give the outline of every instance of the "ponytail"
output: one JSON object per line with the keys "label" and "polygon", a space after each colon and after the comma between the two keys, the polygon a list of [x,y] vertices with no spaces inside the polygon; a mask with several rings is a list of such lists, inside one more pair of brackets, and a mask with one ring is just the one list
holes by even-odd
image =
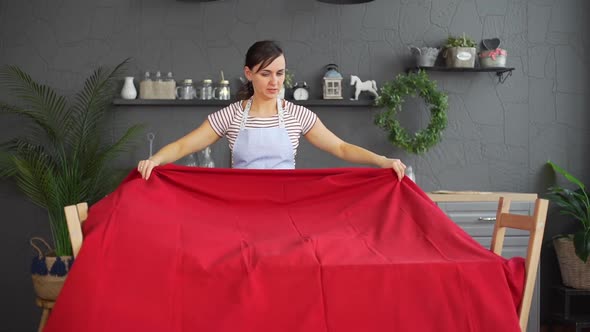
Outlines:
{"label": "ponytail", "polygon": [[237,99],[240,100],[246,100],[251,98],[254,94],[254,90],[253,85],[251,81],[246,82],[248,83],[243,84],[240,88],[237,93]]}

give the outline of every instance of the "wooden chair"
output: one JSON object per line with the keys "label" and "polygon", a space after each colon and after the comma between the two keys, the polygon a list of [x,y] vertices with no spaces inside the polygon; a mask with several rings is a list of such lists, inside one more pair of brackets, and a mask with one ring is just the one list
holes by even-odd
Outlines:
{"label": "wooden chair", "polygon": [[[87,219],[88,213],[88,203],[80,203],[78,204],[64,207],[66,220],[70,236],[73,252],[73,256],[76,257],[81,247],[83,239],[81,225]],[[36,305],[42,309],[42,314],[38,330],[38,332],[42,332],[52,310],[55,302],[53,301],[37,298],[36,301]]]}
{"label": "wooden chair", "polygon": [[536,199],[533,216],[510,214],[510,200],[503,197],[500,197],[492,240],[491,249],[496,254],[501,255],[506,229],[510,228],[524,230],[530,233],[527,250],[527,256],[525,260],[525,283],[522,301],[518,312],[519,316],[521,331],[526,331],[536,279],[547,213],[548,205],[548,201],[544,199]]}
{"label": "wooden chair", "polygon": [[87,219],[88,215],[88,204],[84,202],[85,203],[79,203],[75,205],[69,205],[64,208],[68,229],[70,235],[70,239],[73,251],[73,256],[76,257],[81,247],[83,240],[82,228],[81,227],[83,222]]}

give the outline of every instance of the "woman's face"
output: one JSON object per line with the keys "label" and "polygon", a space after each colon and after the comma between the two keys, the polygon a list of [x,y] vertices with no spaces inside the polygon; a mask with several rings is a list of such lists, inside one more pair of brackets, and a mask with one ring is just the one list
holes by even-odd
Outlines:
{"label": "woman's face", "polygon": [[285,68],[286,64],[284,56],[280,55],[266,67],[260,70],[261,64],[258,64],[251,69],[247,65],[244,69],[247,79],[253,83],[254,93],[257,97],[261,97],[265,99],[276,99],[279,92],[283,84],[285,76]]}

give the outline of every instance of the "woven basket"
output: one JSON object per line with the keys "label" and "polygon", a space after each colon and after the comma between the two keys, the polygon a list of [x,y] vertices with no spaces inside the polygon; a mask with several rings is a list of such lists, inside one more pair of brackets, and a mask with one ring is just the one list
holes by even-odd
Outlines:
{"label": "woven basket", "polygon": [[33,285],[35,292],[39,298],[46,300],[55,301],[57,298],[65,282],[66,276],[61,277],[48,275],[41,275],[33,274],[32,277]]}
{"label": "woven basket", "polygon": [[[67,276],[59,276],[48,274],[44,275],[32,274],[32,279],[34,290],[38,297],[46,300],[55,301],[57,298],[62,288]],[[47,242],[41,238],[33,237],[30,241],[31,246],[36,250],[39,258],[44,257],[47,268],[47,271],[50,271],[57,258],[53,253],[53,251]],[[35,241],[39,241],[45,245],[48,250],[44,253],[35,243]],[[70,256],[60,256],[62,261],[66,262],[73,258]],[[68,268],[68,264],[66,264],[66,269]]]}
{"label": "woven basket", "polygon": [[553,240],[557,256],[564,285],[578,289],[590,290],[590,260],[585,263],[578,257],[576,256],[573,241],[570,237],[555,237]]}

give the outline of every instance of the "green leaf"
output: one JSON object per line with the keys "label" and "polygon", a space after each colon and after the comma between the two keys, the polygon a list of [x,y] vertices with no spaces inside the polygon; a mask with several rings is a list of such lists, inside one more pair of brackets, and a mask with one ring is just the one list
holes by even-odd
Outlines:
{"label": "green leaf", "polygon": [[586,189],[583,183],[568,172],[554,163],[550,161],[546,162],[557,172],[562,175],[569,181],[575,184],[582,189]]}
{"label": "green leaf", "polygon": [[5,151],[0,150],[0,178],[8,178],[12,177],[16,174],[17,170],[17,168],[12,158],[11,154]]}
{"label": "green leaf", "polygon": [[65,124],[70,115],[65,108],[65,98],[56,94],[54,90],[47,86],[39,84],[33,81],[31,77],[16,66],[4,66],[0,72],[0,84],[24,103],[22,107],[11,106],[4,103],[0,104],[0,110],[4,112],[20,114],[33,120],[38,127],[34,128],[37,132],[33,133],[41,139],[49,139],[53,141],[58,141],[62,140],[65,133]]}
{"label": "green leaf", "polygon": [[590,254],[590,230],[583,230],[575,233],[574,238],[574,243],[576,254],[584,263],[586,263]]}
{"label": "green leaf", "polygon": [[573,191],[567,188],[563,188],[559,186],[553,186],[548,189],[548,197],[562,209],[561,213],[573,216],[577,220],[581,221],[584,230],[590,230],[590,200],[586,191],[584,184],[568,172],[549,160],[547,163],[559,174],[563,175],[568,181],[578,186],[577,190]]}
{"label": "green leaf", "polygon": [[475,47],[476,45],[475,41],[464,33],[461,37],[457,37],[449,36],[446,43],[445,47],[447,48],[452,47]]}

